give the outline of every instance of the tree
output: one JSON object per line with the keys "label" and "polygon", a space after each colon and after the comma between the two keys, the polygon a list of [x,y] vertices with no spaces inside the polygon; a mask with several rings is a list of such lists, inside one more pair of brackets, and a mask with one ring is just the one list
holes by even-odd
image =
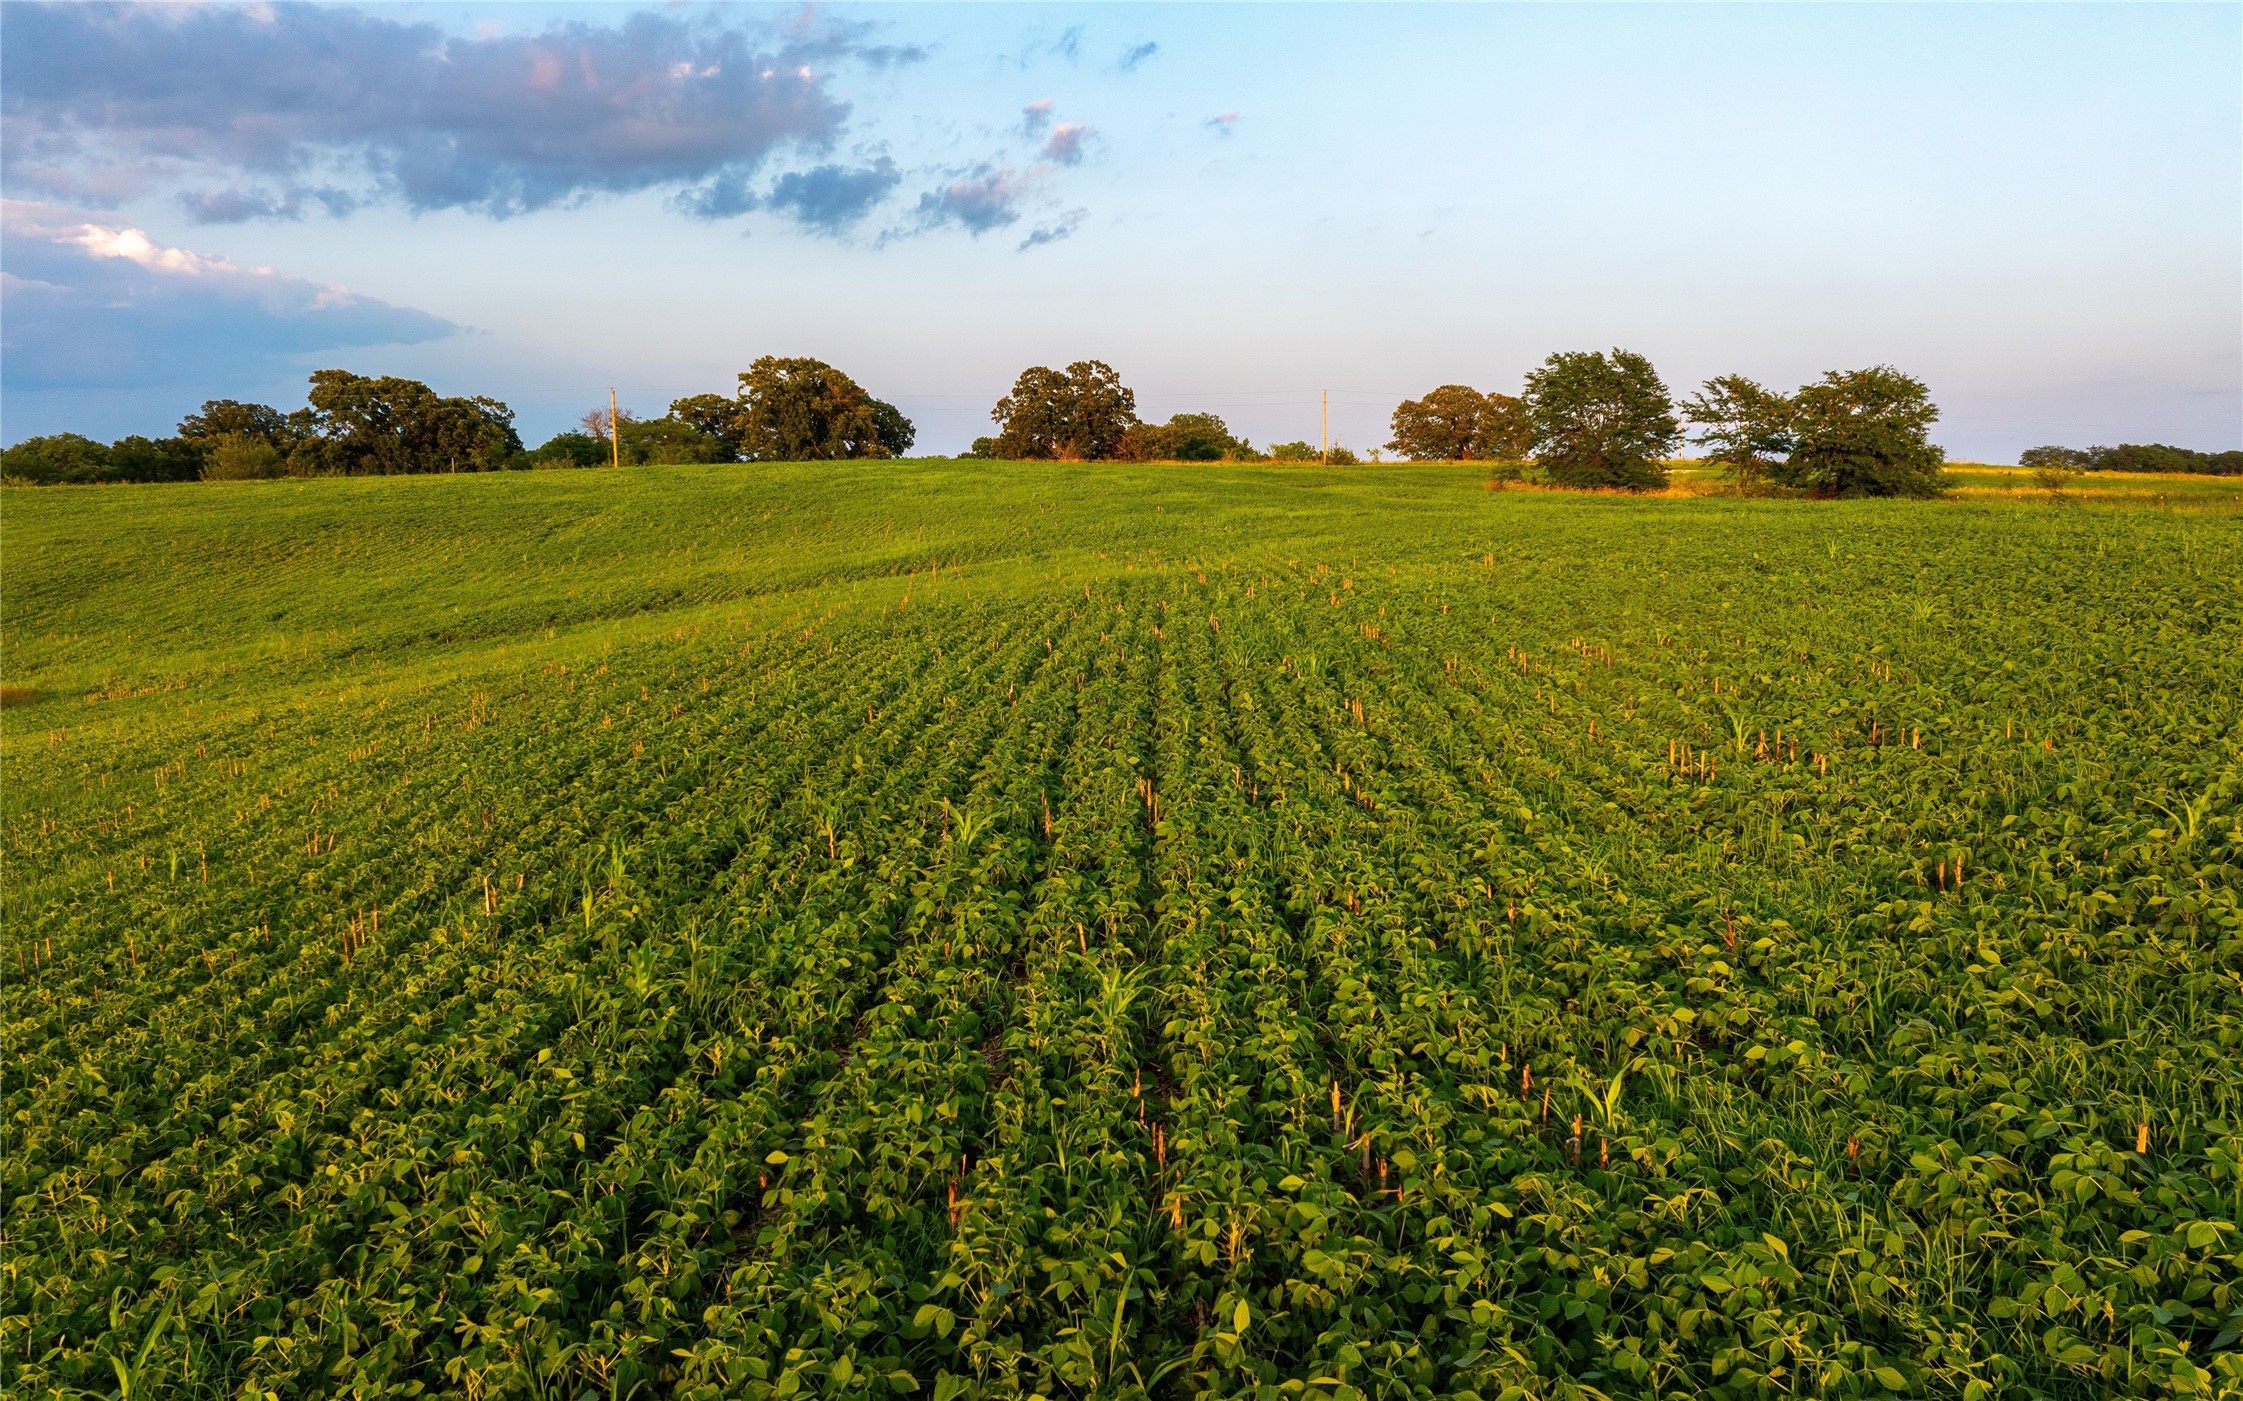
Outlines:
{"label": "tree", "polygon": [[913,445],[916,435],[915,426],[897,407],[885,401],[874,400],[875,436],[888,457],[899,457]]}
{"label": "tree", "polygon": [[844,372],[814,358],[764,356],[739,375],[738,454],[743,461],[797,461],[889,457],[912,439],[911,425],[894,407],[875,400]]}
{"label": "tree", "polygon": [[731,445],[676,418],[665,417],[646,421],[623,420],[621,426],[620,457],[625,465],[718,463],[734,460]]}
{"label": "tree", "polygon": [[1395,408],[1391,421],[1392,439],[1386,446],[1412,460],[1425,461],[1519,460],[1531,449],[1531,427],[1520,400],[1502,394],[1483,394],[1466,385],[1442,385],[1420,399],[1404,401]]}
{"label": "tree", "polygon": [[669,407],[669,416],[689,426],[698,432],[726,443],[737,457],[742,441],[742,406],[739,400],[712,393],[702,393],[673,400]]}
{"label": "tree", "polygon": [[1066,373],[1045,367],[1030,367],[1019,375],[1011,392],[999,400],[991,415],[999,430],[990,448],[991,456],[1014,459],[1047,459],[1060,457],[1068,437],[1073,385]]}
{"label": "tree", "polygon": [[1072,362],[1064,372],[1035,366],[1021,373],[1011,393],[1000,400],[990,415],[1000,429],[994,445],[997,456],[1019,459],[1111,460],[1121,455],[1129,430],[1137,424],[1133,392],[1121,384],[1117,372],[1100,361]]}
{"label": "tree", "polygon": [[2019,466],[2029,468],[2051,466],[2076,470],[2093,470],[2094,458],[2092,452],[2053,445],[2044,445],[2026,449],[2019,456]]}
{"label": "tree", "polygon": [[108,446],[74,432],[27,439],[0,454],[0,476],[40,485],[191,481],[202,474],[208,443],[178,438],[154,439],[130,435]]}
{"label": "tree", "polygon": [[73,432],[28,438],[0,453],[0,477],[43,485],[92,483],[112,480],[108,474],[109,446]]}
{"label": "tree", "polygon": [[1318,461],[1322,455],[1317,447],[1299,439],[1288,443],[1273,444],[1269,451],[1270,459],[1277,462],[1295,462]]}
{"label": "tree", "polygon": [[567,431],[556,435],[536,449],[523,455],[517,464],[532,468],[566,467],[587,468],[608,465],[611,460],[609,448],[602,440],[582,431]]}
{"label": "tree", "polygon": [[579,428],[582,433],[598,442],[610,445],[610,461],[614,461],[611,422],[627,425],[638,421],[635,413],[628,409],[600,407],[596,406],[580,415],[578,421]]}
{"label": "tree", "polygon": [[427,427],[427,442],[418,471],[482,471],[502,469],[523,450],[521,440],[513,425],[513,413],[507,405],[486,395],[439,399]]}
{"label": "tree", "polygon": [[185,416],[177,426],[177,435],[182,439],[212,440],[228,435],[238,435],[262,439],[283,453],[294,445],[295,436],[286,415],[267,405],[221,399],[206,401],[199,412]]}
{"label": "tree", "polygon": [[2144,473],[2195,473],[2217,475],[2243,475],[2243,452],[2233,451],[2211,453],[2159,444],[2122,444],[2116,447],[2097,446],[2086,450],[2087,470]]}
{"label": "tree", "polygon": [[1472,459],[1474,442],[1480,434],[1480,419],[1486,405],[1485,396],[1466,385],[1441,385],[1420,399],[1403,401],[1394,409],[1391,419],[1392,438],[1388,447],[1416,461],[1460,461]]}
{"label": "tree", "polygon": [[306,435],[291,454],[291,469],[313,473],[368,474],[495,470],[523,450],[509,407],[488,397],[444,398],[417,381],[396,377],[364,377],[340,370],[321,370],[310,375],[310,412],[300,421]]}
{"label": "tree", "polygon": [[1119,456],[1136,461],[1221,461],[1251,450],[1250,444],[1231,435],[1220,416],[1204,413],[1174,414],[1166,425],[1139,423],[1127,430]]}
{"label": "tree", "polygon": [[1939,416],[1923,382],[1885,365],[1856,371],[1826,373],[1819,382],[1803,387],[1793,398],[1796,441],[1787,460],[1770,473],[1780,482],[1825,497],[1893,496],[1928,497],[1944,492],[1943,451],[1928,441],[1928,428]]}
{"label": "tree", "polygon": [[1672,454],[1681,438],[1668,391],[1646,358],[1617,348],[1609,356],[1600,352],[1556,353],[1527,376],[1525,396],[1535,460],[1555,483],[1579,488],[1616,487],[1633,491],[1664,488],[1667,473],[1662,460]]}
{"label": "tree", "polygon": [[1683,415],[1701,428],[1694,441],[1709,449],[1708,460],[1726,467],[1741,490],[1751,491],[1772,461],[1790,453],[1794,441],[1790,424],[1792,405],[1788,399],[1741,375],[1725,375],[1706,381],[1700,393],[1682,404]]}
{"label": "tree", "polygon": [[1533,440],[1533,424],[1528,406],[1521,398],[1492,392],[1485,395],[1479,430],[1472,443],[1476,459],[1509,462],[1523,462],[1531,455]]}
{"label": "tree", "polygon": [[270,439],[262,435],[244,432],[226,432],[208,438],[210,448],[202,469],[204,480],[258,480],[278,478],[285,474],[287,460]]}
{"label": "tree", "polygon": [[203,476],[211,445],[210,441],[176,437],[155,439],[135,435],[119,439],[111,444],[108,453],[106,480],[121,482],[171,482],[194,481]]}

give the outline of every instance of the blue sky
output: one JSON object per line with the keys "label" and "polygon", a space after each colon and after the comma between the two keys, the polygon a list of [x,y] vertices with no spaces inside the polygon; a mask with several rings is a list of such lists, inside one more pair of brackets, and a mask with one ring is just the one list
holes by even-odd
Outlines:
{"label": "blue sky", "polygon": [[2028,444],[2163,441],[2212,450],[2243,446],[2243,6],[1754,6],[470,6],[0,7],[0,171],[7,199],[0,434],[161,432],[211,396],[300,405],[308,371],[333,365],[507,399],[534,444],[616,389],[643,414],[684,393],[723,391],[757,354],[811,354],[838,364],[919,423],[921,451],[963,448],[1021,367],[1099,357],[1118,368],[1148,417],[1210,409],[1259,442],[1317,436],[1321,390],[1347,444],[1382,444],[1393,402],[1449,381],[1509,392],[1550,351],[1621,346],[1648,354],[1677,393],[1731,371],[1788,389],[1826,370],[1888,362],[1925,378],[1945,413],[1936,436],[1956,457],[2007,460]]}

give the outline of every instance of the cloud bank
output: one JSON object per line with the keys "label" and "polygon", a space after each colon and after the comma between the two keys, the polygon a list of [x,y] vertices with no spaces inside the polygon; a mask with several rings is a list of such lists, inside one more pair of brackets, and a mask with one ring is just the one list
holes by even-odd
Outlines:
{"label": "cloud bank", "polygon": [[0,203],[0,305],[6,332],[0,343],[0,377],[11,391],[211,384],[271,377],[294,366],[294,357],[319,351],[432,341],[460,329],[442,318],[285,274],[161,244],[142,231],[59,206],[11,200]]}
{"label": "cloud bank", "polygon": [[[918,50],[862,43],[863,30],[798,23],[787,34],[756,35],[659,12],[634,14],[612,26],[570,21],[534,34],[447,35],[436,26],[357,11],[286,4],[241,8],[12,3],[0,9],[0,168],[13,190],[100,207],[157,191],[176,191],[190,216],[210,222],[299,217],[316,209],[340,214],[369,201],[396,202],[419,212],[461,208],[500,218],[653,187],[679,186],[712,211],[741,205],[747,181],[780,153],[827,151],[842,134],[850,108],[828,90],[828,72],[846,61],[877,67],[912,61]],[[832,208],[800,184],[771,197],[788,209],[812,209],[820,227]]]}

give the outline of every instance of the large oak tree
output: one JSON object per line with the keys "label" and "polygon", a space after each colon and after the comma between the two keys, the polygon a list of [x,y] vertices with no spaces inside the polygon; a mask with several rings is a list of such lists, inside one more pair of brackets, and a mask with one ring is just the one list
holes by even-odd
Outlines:
{"label": "large oak tree", "polygon": [[1391,417],[1392,440],[1386,446],[1408,458],[1421,461],[1522,461],[1531,449],[1531,423],[1521,399],[1496,393],[1484,394],[1468,386],[1452,384],[1436,388],[1421,399],[1402,401]]}
{"label": "large oak tree", "polygon": [[875,399],[844,372],[814,358],[763,356],[739,376],[738,410],[730,430],[739,457],[745,461],[792,461],[894,457],[910,445],[914,435],[910,422],[895,407]]}
{"label": "large oak tree", "polygon": [[1079,361],[1061,371],[1039,366],[1021,372],[1011,393],[1000,399],[990,415],[1000,430],[990,447],[993,456],[1015,459],[1112,460],[1123,455],[1131,429],[1137,425],[1134,396],[1110,366],[1098,361]]}

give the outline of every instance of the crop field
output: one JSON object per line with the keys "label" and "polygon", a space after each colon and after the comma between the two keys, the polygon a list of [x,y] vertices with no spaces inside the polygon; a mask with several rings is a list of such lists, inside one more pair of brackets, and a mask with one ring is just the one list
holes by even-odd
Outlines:
{"label": "crop field", "polygon": [[[1952,461],[1945,472],[1955,500],[1975,504],[2053,504],[2067,508],[2094,507],[2243,515],[2243,478],[2174,473],[2080,472],[2054,498],[2036,479],[2033,468]],[[1671,490],[1679,494],[1719,494],[1729,490],[1721,466],[1686,460],[1672,465]]]}
{"label": "crop field", "polygon": [[2009,502],[1819,503],[1491,492],[1471,468],[854,463],[14,491],[5,500],[5,944],[0,1389],[19,1397],[1242,1397],[2109,1397],[2243,1393],[2243,726],[2243,537],[2231,514]]}

